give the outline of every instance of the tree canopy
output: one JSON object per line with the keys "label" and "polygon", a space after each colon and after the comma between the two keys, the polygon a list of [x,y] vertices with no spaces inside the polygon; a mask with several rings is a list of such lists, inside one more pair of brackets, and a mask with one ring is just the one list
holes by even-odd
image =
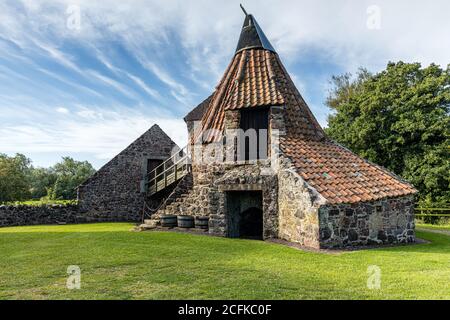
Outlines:
{"label": "tree canopy", "polygon": [[90,163],[86,161],[80,162],[73,159],[69,157],[64,157],[62,161],[54,166],[54,171],[57,177],[54,187],[51,193],[51,199],[71,200],[76,198],[76,188],[81,184],[88,178],[95,173],[95,170]]}
{"label": "tree canopy", "polygon": [[426,203],[450,203],[450,156],[450,119],[449,115],[450,101],[450,65],[445,69],[433,64],[425,68],[418,63],[389,63],[386,70],[373,74],[364,69],[360,69],[355,78],[350,74],[332,77],[333,86],[326,103],[334,112],[329,118],[327,133],[331,138],[342,144],[361,156],[394,172],[413,184],[420,192],[420,200]]}
{"label": "tree canopy", "polygon": [[39,199],[45,197],[57,200],[69,200],[76,199],[76,187],[95,173],[95,170],[89,162],[80,162],[68,157],[63,158],[61,162],[50,168],[36,168],[32,166],[32,161],[22,154],[18,154],[11,157],[4,154],[0,154],[0,202],[5,202],[20,201],[34,199]]}
{"label": "tree canopy", "polygon": [[28,177],[31,161],[23,155],[19,154],[13,157],[9,157],[4,154],[0,154],[0,202],[13,201],[19,201],[28,199],[30,196],[30,192],[28,182]]}

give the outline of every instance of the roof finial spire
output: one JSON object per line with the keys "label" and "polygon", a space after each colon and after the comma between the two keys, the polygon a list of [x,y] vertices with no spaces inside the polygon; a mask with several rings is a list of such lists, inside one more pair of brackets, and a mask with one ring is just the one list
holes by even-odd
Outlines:
{"label": "roof finial spire", "polygon": [[242,4],[239,5],[246,16],[245,18],[236,52],[246,49],[254,48],[258,48],[265,49],[274,52],[276,52],[265,35],[256,21],[256,20],[252,14],[248,14]]}
{"label": "roof finial spire", "polygon": [[242,4],[240,4],[240,6],[245,15],[248,16],[248,13],[247,12]]}

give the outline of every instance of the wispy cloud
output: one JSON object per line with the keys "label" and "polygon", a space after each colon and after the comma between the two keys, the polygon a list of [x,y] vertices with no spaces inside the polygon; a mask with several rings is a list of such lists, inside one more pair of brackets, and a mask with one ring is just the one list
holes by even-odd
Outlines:
{"label": "wispy cloud", "polygon": [[[163,128],[176,129],[172,134],[181,142],[185,136],[185,126],[179,119],[211,93],[232,57],[243,20],[239,7],[239,0],[223,1],[193,0],[188,2],[180,0],[111,0],[107,1],[85,0],[5,0],[0,2],[0,119],[0,152],[53,152],[56,158],[72,149],[86,152],[97,158],[111,156],[156,122],[161,122]],[[384,67],[389,60],[417,61],[427,64],[434,62],[444,66],[449,63],[450,42],[446,40],[450,32],[450,2],[443,0],[430,2],[403,0],[342,0],[338,1],[274,0],[247,0],[244,4],[249,12],[254,14],[277,50],[315,114],[324,126],[328,111],[324,106],[328,79],[334,74],[348,71],[353,72],[361,65],[375,71]],[[73,30],[67,27],[68,5],[78,5],[81,13],[81,29]],[[369,14],[366,8],[374,4],[380,8],[380,28],[375,30],[366,27]],[[63,107],[67,112],[57,111]]]}
{"label": "wispy cloud", "polygon": [[154,124],[159,124],[178,144],[183,145],[187,142],[185,138],[185,130],[183,121],[174,119],[153,117],[136,112],[125,112],[97,110],[81,108],[68,116],[69,110],[61,106],[55,111],[63,116],[53,119],[51,126],[46,121],[37,124],[27,123],[18,125],[12,124],[0,127],[0,145],[3,152],[11,153],[20,152],[26,153],[45,152],[69,152],[90,153],[98,159],[107,160],[114,156],[147,130]]}
{"label": "wispy cloud", "polygon": [[134,92],[131,88],[127,87],[119,82],[107,76],[101,74],[97,71],[93,70],[87,70],[86,69],[85,74],[97,80],[102,82],[107,85],[120,92],[124,95],[130,98],[135,100],[139,100],[139,98]]}

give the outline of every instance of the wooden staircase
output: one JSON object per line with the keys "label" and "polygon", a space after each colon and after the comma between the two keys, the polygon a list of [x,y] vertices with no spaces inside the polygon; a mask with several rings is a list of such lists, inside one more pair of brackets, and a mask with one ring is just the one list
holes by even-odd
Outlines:
{"label": "wooden staircase", "polygon": [[167,189],[169,187],[173,187],[172,191],[162,202],[157,208],[149,208],[145,200],[144,203],[142,218],[142,223],[144,223],[135,229],[139,231],[155,228],[158,225],[161,212],[164,212],[167,207],[171,207],[173,203],[177,202],[185,197],[193,187],[193,183],[191,161],[186,147],[175,154],[166,160],[159,166],[149,173],[146,183],[147,194],[146,198],[150,198],[160,192]]}
{"label": "wooden staircase", "polygon": [[149,173],[146,184],[148,195],[151,196],[165,189],[180,180],[191,172],[191,163],[190,158],[188,154],[188,149],[189,148],[185,147],[165,161]]}

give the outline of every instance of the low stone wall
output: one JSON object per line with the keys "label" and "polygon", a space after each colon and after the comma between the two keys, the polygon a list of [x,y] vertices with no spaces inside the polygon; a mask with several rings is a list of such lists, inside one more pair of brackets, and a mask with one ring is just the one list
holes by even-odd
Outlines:
{"label": "low stone wall", "polygon": [[76,205],[47,205],[45,206],[0,206],[0,227],[18,226],[41,225],[66,224],[91,223],[98,222],[135,222],[137,217],[124,215],[119,213],[100,213],[93,211],[83,211]]}
{"label": "low stone wall", "polygon": [[363,203],[352,204],[326,205],[320,208],[319,213],[321,246],[326,248],[337,247],[374,245],[404,243],[411,243],[415,242],[414,199],[410,195],[405,197],[395,198]]}
{"label": "low stone wall", "polygon": [[80,219],[77,205],[48,205],[46,206],[0,206],[0,227],[15,226],[38,225],[68,223],[78,223]]}

